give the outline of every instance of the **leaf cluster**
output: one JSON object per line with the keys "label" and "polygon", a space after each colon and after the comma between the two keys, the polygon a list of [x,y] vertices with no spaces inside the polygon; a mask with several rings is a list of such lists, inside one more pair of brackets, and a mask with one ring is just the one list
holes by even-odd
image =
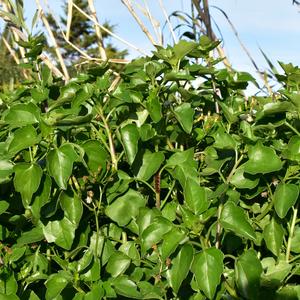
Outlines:
{"label": "leaf cluster", "polygon": [[300,172],[299,93],[299,69],[291,65],[281,64],[285,73],[278,78],[284,87],[271,97],[245,97],[243,91],[250,82],[256,82],[250,74],[217,68],[218,61],[208,54],[219,44],[203,36],[198,43],[181,40],[175,47],[157,48],[152,56],[138,59],[127,65],[119,78],[115,78],[108,65],[104,64],[77,76],[65,84],[54,77],[45,65],[36,61],[37,79],[27,82],[14,91],[0,94],[0,275],[0,296],[4,299],[195,299],[298,299],[300,293],[299,282],[300,234],[298,205]]}

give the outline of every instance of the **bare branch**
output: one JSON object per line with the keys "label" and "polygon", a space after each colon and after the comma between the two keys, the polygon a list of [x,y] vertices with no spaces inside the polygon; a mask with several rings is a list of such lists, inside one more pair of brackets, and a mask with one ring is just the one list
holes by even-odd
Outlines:
{"label": "bare branch", "polygon": [[123,3],[134,18],[142,30],[153,45],[155,45],[157,44],[152,36],[137,14],[134,9],[130,1],[131,0],[121,0],[122,4]]}

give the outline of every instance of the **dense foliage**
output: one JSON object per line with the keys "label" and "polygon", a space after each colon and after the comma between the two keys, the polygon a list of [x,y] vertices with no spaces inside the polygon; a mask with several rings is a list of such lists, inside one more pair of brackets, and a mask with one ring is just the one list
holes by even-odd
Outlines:
{"label": "dense foliage", "polygon": [[1,299],[170,299],[298,299],[300,292],[299,280],[300,236],[298,205],[300,170],[299,96],[300,69],[291,65],[281,64],[284,74],[275,74],[283,88],[271,97],[245,97],[243,91],[253,79],[249,74],[215,68],[219,61],[208,55],[217,44],[202,36],[200,43],[182,41],[172,48],[157,48],[152,57],[141,58],[127,65],[120,78],[114,78],[107,65],[100,66],[76,77],[66,84],[52,76],[48,68],[35,60],[40,51],[39,43],[28,44],[30,64],[36,72],[36,79],[11,92],[0,95],[0,241],[0,293]]}

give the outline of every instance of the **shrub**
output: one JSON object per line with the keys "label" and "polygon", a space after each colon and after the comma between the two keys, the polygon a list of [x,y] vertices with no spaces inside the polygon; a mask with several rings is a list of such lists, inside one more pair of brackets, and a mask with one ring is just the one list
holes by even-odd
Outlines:
{"label": "shrub", "polygon": [[0,193],[1,278],[0,283],[1,299],[155,299],[298,299],[300,291],[298,283],[299,277],[300,231],[298,213],[300,144],[299,121],[300,98],[299,94],[300,70],[292,65],[281,64],[285,74],[276,76],[283,86],[281,90],[269,97],[245,97],[243,92],[249,81],[256,82],[248,73],[215,68],[219,61],[208,55],[217,44],[202,36],[200,43],[182,41],[172,48],[157,48],[152,57],[139,58],[127,65],[120,77],[114,77],[108,66],[104,64],[79,75],[66,84],[52,76],[48,68],[35,61],[36,79],[11,92],[1,94]]}

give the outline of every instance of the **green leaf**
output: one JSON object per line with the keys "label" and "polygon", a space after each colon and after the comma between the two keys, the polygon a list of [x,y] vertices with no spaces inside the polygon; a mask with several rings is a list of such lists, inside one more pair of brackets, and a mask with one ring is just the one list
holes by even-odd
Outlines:
{"label": "green leaf", "polygon": [[142,232],[141,239],[141,247],[142,253],[144,253],[148,250],[154,245],[161,241],[164,235],[172,229],[172,223],[166,219],[162,217],[156,217],[150,225]]}
{"label": "green leaf", "polygon": [[108,158],[108,154],[106,150],[102,147],[102,145],[99,141],[95,140],[90,140],[85,142],[82,146],[85,152],[86,156],[86,161],[89,168],[94,174],[97,174],[101,172],[106,170],[106,166]]}
{"label": "green leaf", "polygon": [[86,293],[85,297],[84,295],[84,300],[88,300],[103,299],[103,298],[105,294],[104,290],[101,284],[98,283],[93,286],[92,287],[90,291],[91,292]]}
{"label": "green leaf", "polygon": [[190,103],[183,103],[175,108],[174,111],[175,116],[178,121],[182,127],[185,132],[189,134],[190,133],[191,133],[193,126],[193,119],[195,111],[194,110],[191,106]]}
{"label": "green leaf", "polygon": [[41,227],[35,227],[29,231],[23,232],[21,236],[21,237],[18,238],[17,243],[19,245],[30,244],[38,242],[44,239],[44,236],[43,231]]}
{"label": "green leaf", "polygon": [[256,237],[255,232],[253,228],[250,224],[248,219],[245,214],[242,208],[238,207],[234,202],[230,201],[226,202],[223,208],[220,219],[220,222],[224,229],[232,231],[236,234],[245,238],[254,240]]}
{"label": "green leaf", "polygon": [[43,232],[46,239],[48,243],[52,243],[53,242],[64,249],[69,250],[71,249],[72,245],[75,235],[76,225],[73,224],[70,220],[65,217],[63,219],[54,221],[49,221],[46,226],[43,226]]}
{"label": "green leaf", "polygon": [[267,247],[275,256],[279,256],[281,247],[283,242],[284,232],[282,225],[278,224],[278,223],[275,218],[272,218],[270,223],[266,225],[263,232],[263,236]]}
{"label": "green leaf", "polygon": [[163,240],[161,246],[160,245],[159,250],[161,257],[162,261],[165,261],[172,254],[173,254],[179,245],[186,237],[186,232],[185,232],[180,229],[176,227],[174,227],[168,232],[163,236]]}
{"label": "green leaf", "polygon": [[0,201],[0,215],[4,213],[8,208],[9,207],[9,203],[5,201]]}
{"label": "green leaf", "polygon": [[220,149],[236,149],[237,145],[237,143],[232,136],[225,132],[225,131],[220,125],[216,132],[213,133],[212,136],[214,138],[215,142],[213,145],[215,148]]}
{"label": "green leaf", "polygon": [[281,183],[277,185],[274,195],[274,204],[275,210],[277,214],[280,218],[284,218],[288,212],[290,208],[294,206],[298,198],[299,194],[299,190],[298,186],[294,184]]}
{"label": "green leaf", "polygon": [[300,162],[300,137],[298,136],[292,136],[288,143],[287,148],[287,149],[282,152],[283,157],[284,157],[290,160]]}
{"label": "green leaf", "polygon": [[197,286],[200,288],[209,299],[215,299],[214,296],[218,285],[220,284],[221,276],[223,272],[223,253],[219,250],[214,248],[210,248],[203,251],[195,255],[191,270],[195,274]]}
{"label": "green leaf", "polygon": [[295,226],[294,235],[292,236],[291,245],[291,251],[296,253],[300,253],[300,228],[299,226]]}
{"label": "green leaf", "polygon": [[249,160],[243,165],[245,173],[249,173],[254,175],[260,173],[264,174],[277,171],[281,169],[282,167],[282,163],[279,157],[276,155],[275,150],[269,147],[265,146],[260,142],[259,141],[256,145],[249,150]]}
{"label": "green leaf", "polygon": [[17,192],[20,192],[21,194],[23,205],[26,208],[28,208],[31,202],[33,194],[37,191],[43,174],[42,170],[40,166],[36,164],[24,163],[19,163],[14,166],[15,177],[14,175],[14,186]]}
{"label": "green leaf", "polygon": [[78,261],[77,268],[77,272],[80,273],[84,272],[91,264],[93,260],[94,255],[90,249],[87,249],[84,253],[82,257]]}
{"label": "green leaf", "polygon": [[[16,294],[18,289],[18,285],[13,272],[4,271],[1,272],[0,287],[0,291],[1,293],[5,293],[6,295],[15,294]],[[3,269],[3,266],[2,267]]]}
{"label": "green leaf", "polygon": [[8,150],[9,152],[14,154],[17,153],[22,150],[34,145],[39,142],[36,131],[32,125],[29,125],[18,129],[13,133],[13,137],[9,145]]}
{"label": "green leaf", "polygon": [[235,279],[238,289],[242,296],[248,299],[258,299],[260,288],[260,277],[263,270],[260,262],[254,250],[251,249],[245,252],[240,256],[236,262],[235,267]]}
{"label": "green leaf", "polygon": [[7,124],[15,126],[24,126],[26,125],[38,123],[40,118],[40,111],[38,107],[32,103],[27,103],[29,104],[17,104],[11,107],[8,111],[4,116],[4,120]]}
{"label": "green leaf", "polygon": [[45,283],[46,289],[47,287],[45,298],[47,300],[51,300],[55,299],[58,295],[60,295],[63,290],[71,280],[72,278],[69,272],[65,271],[60,271],[57,273],[55,273],[51,275],[50,276]]}
{"label": "green leaf", "polygon": [[268,103],[263,106],[263,109],[256,114],[256,119],[257,121],[261,119],[266,116],[273,115],[275,115],[281,113],[289,112],[289,111],[293,112],[295,109],[293,104],[287,101],[282,101],[284,102],[274,102]]}
{"label": "green leaf", "polygon": [[124,273],[130,265],[131,261],[130,257],[129,257],[125,254],[123,252],[117,251],[111,255],[109,259],[106,267],[106,271],[111,274],[112,277],[116,277]]}
{"label": "green leaf", "polygon": [[112,283],[115,289],[118,294],[126,297],[130,299],[142,299],[142,295],[140,293],[137,289],[137,285],[131,280],[127,278],[129,277],[122,275],[124,276],[120,276],[114,279]]}
{"label": "green leaf", "polygon": [[63,189],[67,189],[67,182],[69,178],[72,173],[73,167],[73,163],[77,160],[78,156],[76,152],[71,144],[65,144],[58,148],[51,150],[47,156],[47,168],[50,174],[54,179],[58,186]]}
{"label": "green leaf", "polygon": [[172,259],[172,267],[166,271],[166,276],[169,284],[172,288],[176,294],[177,294],[180,287],[183,281],[187,276],[189,272],[191,264],[193,260],[194,252],[194,250],[192,246],[188,244],[184,244],[181,248],[176,257]]}
{"label": "green leaf", "polygon": [[62,191],[59,196],[59,199],[60,205],[64,213],[65,218],[66,218],[77,227],[78,227],[80,221],[83,213],[83,208],[81,200],[77,194],[72,191],[68,190],[69,191]]}
{"label": "green leaf", "polygon": [[193,50],[197,48],[197,43],[184,40],[180,40],[177,44],[174,45],[173,49],[176,59],[179,61],[183,58]]}
{"label": "green leaf", "polygon": [[137,173],[136,177],[144,181],[148,181],[159,169],[161,165],[164,160],[164,156],[163,152],[156,152],[152,153],[151,151],[147,150],[146,150],[143,156],[142,160],[141,165]]}
{"label": "green leaf", "polygon": [[111,204],[107,206],[105,210],[105,214],[114,221],[120,226],[124,226],[128,224],[132,219],[137,216],[140,208],[145,206],[146,202],[145,198],[138,192],[130,188],[125,194],[118,198]]}
{"label": "green leaf", "polygon": [[200,186],[200,184],[194,180],[188,179],[186,182],[184,190],[184,199],[188,207],[196,214],[200,214],[207,210],[209,206],[209,204],[206,193],[205,188]]}
{"label": "green leaf", "polygon": [[230,182],[232,184],[236,187],[240,189],[251,189],[255,188],[258,184],[260,179],[255,176],[248,174],[244,172],[244,166],[242,166],[237,169],[236,170],[233,176],[231,177]]}
{"label": "green leaf", "polygon": [[138,150],[138,146],[139,134],[137,127],[133,124],[129,124],[121,128],[121,136],[123,144],[128,161],[130,165],[132,164],[136,156]]}
{"label": "green leaf", "polygon": [[14,164],[9,161],[4,160],[0,160],[0,185],[3,181],[4,182],[9,179],[9,177],[13,172],[13,168]]}
{"label": "green leaf", "polygon": [[40,213],[41,209],[44,205],[50,201],[50,200],[52,181],[49,175],[45,174],[44,175],[41,181],[40,186],[38,190],[35,194],[36,195],[31,205],[31,210],[34,222],[35,222],[39,221],[40,217]]}
{"label": "green leaf", "polygon": [[150,92],[146,102],[146,107],[149,113],[152,120],[156,123],[160,121],[162,117],[162,109],[161,104],[159,98],[157,89],[155,89]]}

